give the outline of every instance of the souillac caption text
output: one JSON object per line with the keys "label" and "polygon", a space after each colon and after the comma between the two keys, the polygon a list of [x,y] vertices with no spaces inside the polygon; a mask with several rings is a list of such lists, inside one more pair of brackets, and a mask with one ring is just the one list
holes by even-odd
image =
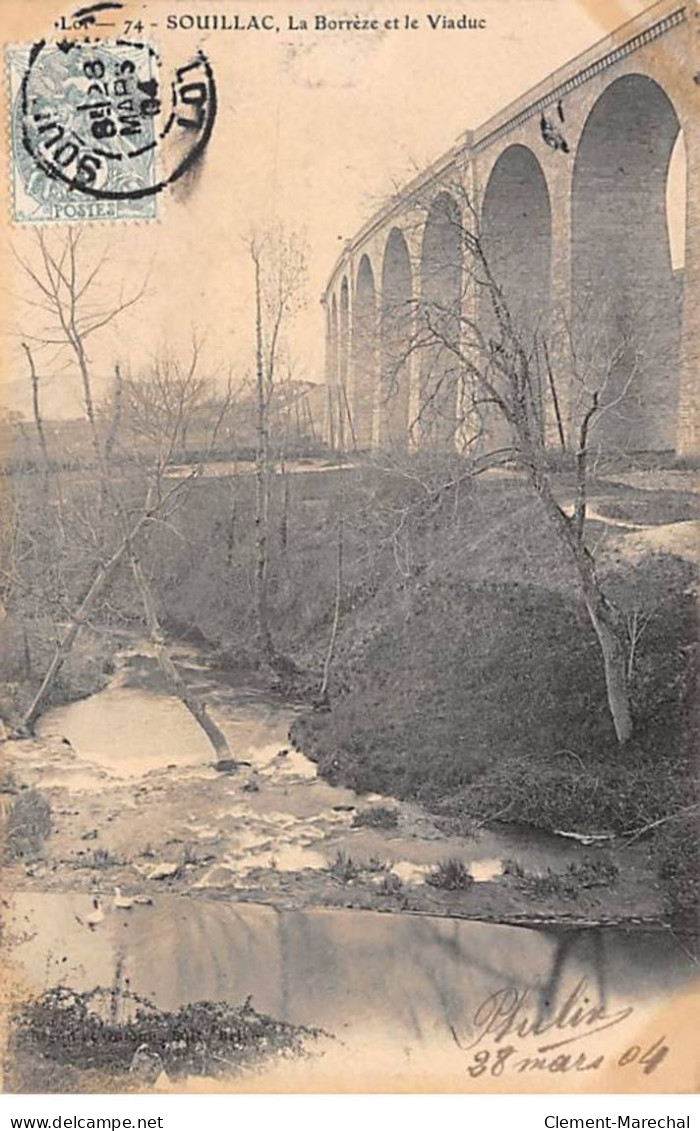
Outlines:
{"label": "souillac caption text", "polygon": [[288,14],[281,18],[278,14],[206,13],[183,13],[167,15],[166,24],[167,30],[302,32],[348,32],[411,31],[426,27],[436,31],[465,31],[484,30],[487,25],[486,18],[462,13],[456,14],[426,13],[420,16],[408,14],[384,17],[337,17],[319,13],[300,16]]}

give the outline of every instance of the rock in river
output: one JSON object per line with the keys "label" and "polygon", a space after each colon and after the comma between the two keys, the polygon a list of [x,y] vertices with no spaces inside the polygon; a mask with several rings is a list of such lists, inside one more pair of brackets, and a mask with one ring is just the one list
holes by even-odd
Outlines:
{"label": "rock in river", "polygon": [[155,865],[148,873],[148,879],[153,880],[158,880],[170,878],[176,876],[180,869],[179,863],[166,862],[162,862]]}

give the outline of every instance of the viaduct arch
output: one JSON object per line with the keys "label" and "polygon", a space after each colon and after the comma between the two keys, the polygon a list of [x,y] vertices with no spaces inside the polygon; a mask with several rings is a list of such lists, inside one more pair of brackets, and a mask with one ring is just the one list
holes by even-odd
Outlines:
{"label": "viaduct arch", "polygon": [[[474,283],[462,229],[475,218],[490,266],[514,318],[535,349],[548,349],[547,365],[538,366],[540,414],[547,441],[554,445],[573,429],[582,388],[591,380],[603,385],[598,441],[607,449],[700,455],[700,0],[662,0],[559,70],[457,143],[372,217],[346,245],[331,274],[325,293],[329,438],[360,450],[380,445],[451,445],[469,371],[463,360],[464,328],[473,320],[486,336],[493,315]],[[555,324],[586,342],[584,371],[571,373],[552,345]],[[499,424],[486,407],[479,426],[497,447]],[[424,350],[410,348],[429,328],[431,345]]]}
{"label": "viaduct arch", "polygon": [[414,282],[408,246],[400,228],[394,227],[389,232],[382,261],[380,341],[381,361],[381,377],[379,389],[379,419],[378,442],[387,446],[404,446],[408,441],[410,425],[409,402],[411,373],[409,356],[414,320],[412,304]]}

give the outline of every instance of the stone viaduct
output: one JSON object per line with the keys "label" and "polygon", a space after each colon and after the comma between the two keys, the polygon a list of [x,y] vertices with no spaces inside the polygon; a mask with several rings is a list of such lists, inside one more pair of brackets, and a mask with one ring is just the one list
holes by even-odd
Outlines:
{"label": "stone viaduct", "polygon": [[[604,394],[611,409],[600,423],[601,441],[614,450],[666,452],[688,457],[700,455],[700,0],[661,0],[550,76],[478,128],[463,135],[452,149],[388,201],[343,248],[324,293],[329,436],[333,445],[366,449],[386,444],[428,443],[430,432],[458,418],[458,360],[449,350],[429,353],[413,350],[421,302],[436,302],[460,312],[445,332],[460,336],[465,308],[486,327],[490,312],[480,309],[479,286],[469,286],[463,232],[477,223],[491,268],[516,319],[547,352],[546,380],[541,377],[542,421],[553,444],[574,426],[576,393],[565,356],[545,343],[554,324],[583,326],[597,342],[621,342],[610,362]],[[685,170],[685,215],[676,216],[676,251],[668,203],[669,169]]]}

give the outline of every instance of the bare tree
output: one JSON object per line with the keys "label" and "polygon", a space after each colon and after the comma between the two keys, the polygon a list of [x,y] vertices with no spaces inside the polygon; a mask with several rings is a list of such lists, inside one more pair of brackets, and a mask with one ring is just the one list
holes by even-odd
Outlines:
{"label": "bare tree", "polygon": [[[189,364],[183,367],[175,360],[157,361],[153,368],[153,382],[146,377],[122,379],[118,372],[115,385],[113,423],[121,412],[122,398],[126,401],[126,420],[123,426],[127,435],[149,443],[149,457],[146,464],[147,490],[144,506],[149,515],[149,523],[165,522],[180,503],[187,488],[201,472],[202,460],[215,445],[220,427],[232,404],[230,381],[223,397],[215,397],[210,388],[210,381],[198,373],[200,354],[199,343],[194,338]],[[137,592],[143,607],[150,641],[154,648],[157,661],[172,694],[179,698],[207,736],[218,758],[232,761],[227,739],[202,700],[191,692],[173,660],[157,611],[157,604],[133,536],[128,527],[128,517],[123,503],[115,494],[109,466],[105,462],[104,470],[108,478],[108,489],[117,511],[126,542],[126,552]],[[198,461],[178,487],[168,475],[171,460],[178,451],[187,427],[199,414],[204,416],[199,420],[201,435],[207,442]],[[107,438],[114,440],[115,428],[111,426]]]}
{"label": "bare tree", "polygon": [[43,461],[45,487],[47,491],[50,472],[50,460],[44,427],[43,418],[40,405],[39,386],[39,378],[31,350],[27,342],[22,342],[22,346],[28,361],[32,394],[32,405],[34,421]]}
{"label": "bare tree", "polygon": [[48,316],[48,322],[39,328],[40,313],[35,315],[36,330],[24,337],[41,348],[55,347],[60,351],[68,350],[76,365],[81,380],[84,408],[90,427],[95,456],[99,462],[100,456],[93,385],[87,344],[92,335],[114,322],[120,315],[140,301],[146,289],[146,281],[127,295],[103,297],[96,291],[107,259],[106,252],[87,267],[80,253],[83,231],[68,225],[65,236],[56,242],[50,241],[41,229],[36,232],[36,262],[15,255],[25,274],[35,286],[35,298],[25,300],[34,310]]}
{"label": "bare tree", "polygon": [[[415,326],[397,363],[397,369],[413,354],[423,356],[424,386],[417,424],[428,433],[443,399],[454,405],[451,443],[459,434],[469,476],[506,463],[519,469],[535,493],[545,517],[572,566],[601,649],[609,707],[619,745],[628,743],[634,731],[628,679],[628,630],[626,618],[606,591],[597,571],[594,553],[587,539],[589,460],[594,434],[602,419],[624,399],[637,373],[633,358],[621,387],[618,378],[614,395],[610,393],[613,378],[631,347],[622,334],[597,334],[595,324],[566,325],[567,350],[559,349],[559,365],[568,367],[569,384],[578,391],[571,418],[570,439],[565,439],[561,406],[556,398],[555,411],[559,441],[571,448],[575,469],[575,499],[571,509],[557,499],[553,485],[542,403],[543,377],[556,390],[545,332],[518,319],[492,266],[480,232],[477,211],[464,185],[449,185],[460,201],[459,217],[453,220],[452,247],[465,266],[460,294],[452,298],[411,299]],[[488,447],[489,422],[495,422],[503,441]],[[588,339],[585,363],[579,345],[582,327]]]}
{"label": "bare tree", "polygon": [[[190,693],[171,658],[156,612],[156,605],[137,551],[137,541],[149,524],[165,519],[202,468],[196,465],[186,477],[174,480],[166,478],[168,464],[181,441],[195,400],[201,397],[207,382],[198,376],[199,346],[194,341],[190,365],[183,370],[174,362],[156,363],[151,380],[124,381],[117,366],[113,401],[108,430],[101,427],[86,339],[139,299],[143,287],[127,299],[96,308],[90,299],[90,290],[104,258],[86,272],[79,251],[80,234],[69,228],[63,242],[51,247],[42,232],[37,235],[38,266],[22,260],[22,266],[40,294],[40,300],[32,303],[50,315],[54,323],[44,332],[31,335],[38,345],[68,349],[80,374],[85,412],[88,423],[101,500],[97,566],[81,599],[69,616],[39,688],[22,719],[20,731],[31,733],[62,667],[98,599],[125,561],[130,566],[157,659],[169,686],[201,726],[219,758],[230,754],[225,736],[198,699]],[[133,433],[147,441],[145,482],[140,499],[135,499],[133,491],[123,491],[129,478],[115,473],[114,456],[118,449],[125,386]],[[38,381],[31,351],[25,343],[34,393],[35,419],[48,473],[49,466],[38,403]],[[214,443],[220,423],[231,404],[230,387],[221,404],[211,438]],[[105,512],[105,503],[110,502],[110,523]]]}
{"label": "bare tree", "polygon": [[254,269],[255,314],[256,478],[255,516],[256,544],[255,585],[257,620],[261,648],[266,660],[274,667],[278,659],[270,627],[268,594],[270,481],[273,470],[270,430],[272,401],[277,381],[277,368],[285,324],[303,303],[306,272],[306,255],[304,245],[297,235],[287,233],[279,227],[250,238],[247,243]]}
{"label": "bare tree", "polygon": [[330,677],[340,622],[340,618],[343,590],[344,529],[343,514],[338,515],[337,532],[337,545],[335,579],[335,593],[331,629],[323,669],[322,680],[319,695],[320,702],[323,706],[328,703]]}
{"label": "bare tree", "polygon": [[145,373],[125,378],[121,383],[123,404],[120,411],[124,418],[124,424],[134,439],[142,443],[155,459],[158,466],[163,467],[177,459],[187,459],[188,436],[194,428],[202,448],[206,448],[209,440],[211,415],[207,410],[215,398],[210,379],[201,373],[201,344],[195,335],[192,341],[189,361],[183,365],[179,359],[172,357],[156,357]]}

